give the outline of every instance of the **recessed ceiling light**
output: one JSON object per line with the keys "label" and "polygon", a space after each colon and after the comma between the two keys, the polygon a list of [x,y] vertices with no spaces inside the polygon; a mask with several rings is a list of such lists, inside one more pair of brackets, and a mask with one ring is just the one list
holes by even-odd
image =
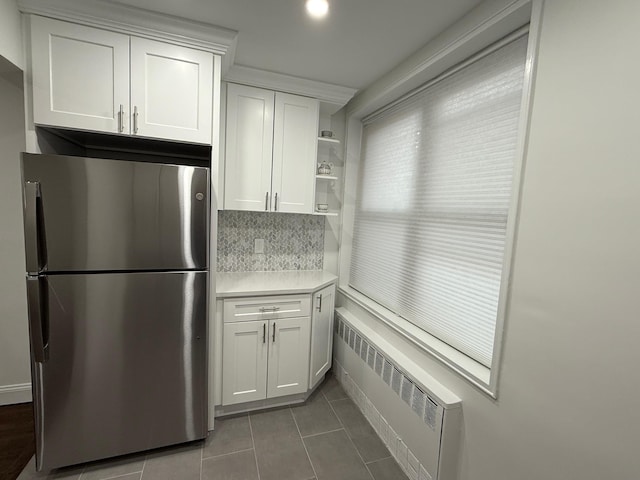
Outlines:
{"label": "recessed ceiling light", "polygon": [[322,18],[327,15],[329,7],[328,0],[306,0],[306,9],[309,15],[314,18]]}

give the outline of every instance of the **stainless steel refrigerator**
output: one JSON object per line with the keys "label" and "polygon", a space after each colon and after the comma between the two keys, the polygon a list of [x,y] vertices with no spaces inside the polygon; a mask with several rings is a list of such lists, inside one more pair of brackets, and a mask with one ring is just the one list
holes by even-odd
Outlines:
{"label": "stainless steel refrigerator", "polygon": [[36,425],[36,469],[45,470],[202,438],[207,435],[207,312],[209,217],[209,170],[201,167],[49,155],[23,154],[24,214],[33,394]]}

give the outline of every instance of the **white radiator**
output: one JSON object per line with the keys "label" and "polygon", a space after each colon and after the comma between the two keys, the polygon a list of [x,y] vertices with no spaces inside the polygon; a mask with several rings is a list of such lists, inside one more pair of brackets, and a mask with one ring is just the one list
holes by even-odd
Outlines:
{"label": "white radiator", "polygon": [[379,334],[368,327],[350,312],[343,307],[336,309],[334,352],[334,372],[348,394],[358,406],[411,480],[454,480],[457,476],[458,456],[462,415],[461,400],[425,372],[412,375],[409,371],[417,372],[419,367],[391,345]]}

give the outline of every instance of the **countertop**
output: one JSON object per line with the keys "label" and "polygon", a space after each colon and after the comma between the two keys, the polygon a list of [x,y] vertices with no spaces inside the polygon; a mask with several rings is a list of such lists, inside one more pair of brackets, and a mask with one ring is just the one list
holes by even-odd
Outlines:
{"label": "countertop", "polygon": [[333,283],[337,282],[337,276],[325,271],[281,271],[279,272],[217,272],[216,277],[216,288],[217,298],[289,294],[310,293]]}

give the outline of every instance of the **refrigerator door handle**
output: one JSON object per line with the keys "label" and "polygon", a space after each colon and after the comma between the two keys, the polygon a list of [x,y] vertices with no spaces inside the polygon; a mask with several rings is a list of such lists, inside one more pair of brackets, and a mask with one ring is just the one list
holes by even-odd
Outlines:
{"label": "refrigerator door handle", "polygon": [[24,216],[25,222],[25,239],[26,261],[26,269],[29,274],[36,274],[43,270],[46,263],[46,247],[43,230],[44,224],[42,217],[42,199],[40,182],[25,182],[24,190],[25,194]]}
{"label": "refrigerator door handle", "polygon": [[32,277],[27,279],[27,288],[28,312],[30,335],[34,361],[38,363],[44,363],[48,358],[48,340],[47,317],[47,311],[46,292],[43,296],[43,290],[47,291],[47,280],[43,277]]}

